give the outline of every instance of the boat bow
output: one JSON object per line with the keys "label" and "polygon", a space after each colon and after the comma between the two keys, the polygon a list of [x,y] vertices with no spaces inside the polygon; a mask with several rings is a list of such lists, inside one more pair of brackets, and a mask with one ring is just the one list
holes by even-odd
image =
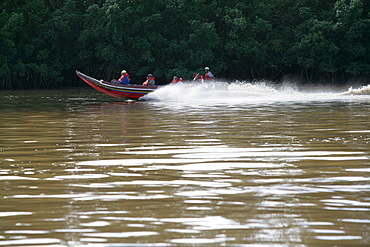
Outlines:
{"label": "boat bow", "polygon": [[80,71],[76,71],[77,76],[79,77],[89,85],[97,90],[106,94],[117,98],[138,99],[154,91],[159,87],[153,86],[131,85],[127,85],[117,84],[101,80],[98,80],[94,78],[84,74]]}

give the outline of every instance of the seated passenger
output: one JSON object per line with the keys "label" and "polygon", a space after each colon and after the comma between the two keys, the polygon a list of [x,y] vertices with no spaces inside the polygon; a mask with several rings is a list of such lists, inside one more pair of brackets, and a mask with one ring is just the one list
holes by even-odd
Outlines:
{"label": "seated passenger", "polygon": [[173,79],[170,84],[172,85],[175,84],[182,84],[182,78],[178,76],[174,76]]}
{"label": "seated passenger", "polygon": [[121,77],[117,80],[114,79],[110,82],[118,84],[129,85],[131,81],[130,75],[125,71],[127,70],[122,70],[121,75]]}
{"label": "seated passenger", "polygon": [[130,75],[125,71],[127,70],[123,70],[121,73],[122,75],[118,80],[121,84],[126,85],[130,84],[131,80]]}
{"label": "seated passenger", "polygon": [[204,83],[204,81],[203,76],[199,73],[194,73],[193,76],[193,81],[196,82]]}
{"label": "seated passenger", "polygon": [[214,75],[209,71],[209,67],[205,67],[205,73],[204,77],[205,81],[213,81],[214,79]]}
{"label": "seated passenger", "polygon": [[154,86],[155,84],[155,78],[152,74],[148,74],[147,76],[147,80],[145,81],[144,82],[142,85],[149,86]]}

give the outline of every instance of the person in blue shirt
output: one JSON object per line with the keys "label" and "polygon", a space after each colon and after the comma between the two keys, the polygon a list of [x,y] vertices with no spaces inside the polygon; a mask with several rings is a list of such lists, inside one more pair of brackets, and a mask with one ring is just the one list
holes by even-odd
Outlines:
{"label": "person in blue shirt", "polygon": [[131,81],[130,76],[127,72],[126,70],[123,70],[121,73],[122,76],[118,79],[118,83],[119,82],[124,85],[126,85],[130,84]]}

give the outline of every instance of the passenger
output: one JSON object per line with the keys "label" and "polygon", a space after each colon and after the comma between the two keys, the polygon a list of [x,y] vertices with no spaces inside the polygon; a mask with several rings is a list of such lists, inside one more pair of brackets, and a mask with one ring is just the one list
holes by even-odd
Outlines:
{"label": "passenger", "polygon": [[205,67],[205,72],[206,72],[204,76],[205,81],[213,81],[214,79],[214,78],[213,74],[209,71],[209,67]]}
{"label": "passenger", "polygon": [[118,80],[121,84],[126,85],[130,84],[131,80],[130,75],[125,71],[127,70],[124,70],[121,72],[122,76],[118,79],[120,80]]}
{"label": "passenger", "polygon": [[173,79],[170,84],[172,85],[175,84],[182,84],[182,78],[178,76],[174,76]]}
{"label": "passenger", "polygon": [[203,76],[199,73],[194,73],[193,76],[193,81],[196,82],[204,83],[204,81]]}
{"label": "passenger", "polygon": [[147,80],[145,81],[144,82],[142,85],[149,86],[154,86],[155,84],[155,78],[152,74],[148,74],[147,76]]}
{"label": "passenger", "polygon": [[121,75],[121,77],[117,80],[112,80],[113,83],[116,83],[125,85],[129,85],[131,81],[130,75],[125,71],[127,70],[122,70]]}

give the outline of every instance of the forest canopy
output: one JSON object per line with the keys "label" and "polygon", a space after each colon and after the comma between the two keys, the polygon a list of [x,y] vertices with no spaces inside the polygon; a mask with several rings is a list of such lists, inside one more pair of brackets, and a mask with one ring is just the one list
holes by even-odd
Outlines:
{"label": "forest canopy", "polygon": [[370,1],[362,0],[242,0],[42,0],[3,0],[1,4],[0,21],[0,88],[33,88],[78,85],[74,73],[76,69],[95,77],[107,79],[119,77],[120,71],[125,68],[136,81],[140,82],[149,72],[164,82],[174,75],[180,75],[185,79],[190,78],[193,72],[202,72],[205,66],[210,66],[213,73],[219,78],[246,80],[268,79],[276,82],[288,75],[294,75],[304,82],[319,81],[328,81],[337,82],[355,76],[370,77]]}

